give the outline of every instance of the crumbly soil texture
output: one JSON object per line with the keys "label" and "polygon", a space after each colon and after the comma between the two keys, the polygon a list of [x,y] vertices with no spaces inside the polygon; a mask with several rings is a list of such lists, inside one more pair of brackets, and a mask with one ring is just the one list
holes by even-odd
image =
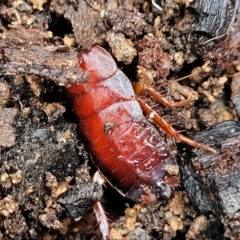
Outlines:
{"label": "crumbly soil texture", "polygon": [[[1,0],[0,5],[0,239],[102,239],[100,229],[92,208],[94,202],[101,201],[109,219],[110,231],[109,240],[157,239],[240,239],[240,143],[240,126],[238,121],[240,112],[240,6],[239,1],[215,0],[165,0],[161,1],[139,0],[75,0]],[[91,160],[91,152],[84,138],[78,130],[78,122],[64,89],[74,83],[82,83],[88,81],[89,73],[80,70],[77,56],[79,51],[90,48],[93,44],[99,44],[111,54],[119,67],[133,83],[140,81],[143,86],[155,88],[169,102],[189,101],[184,107],[164,107],[146,94],[140,97],[171,125],[185,135],[211,146],[217,151],[217,155],[191,147],[172,139],[156,126],[162,136],[168,143],[180,166],[180,181],[174,190],[170,199],[164,199],[153,205],[134,203],[123,197],[109,185],[103,187],[92,181],[92,176],[96,169]]]}

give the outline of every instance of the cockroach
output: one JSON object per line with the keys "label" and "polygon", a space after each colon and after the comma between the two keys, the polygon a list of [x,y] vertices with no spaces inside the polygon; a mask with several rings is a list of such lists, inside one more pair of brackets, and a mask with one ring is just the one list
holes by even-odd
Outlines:
{"label": "cockroach", "polygon": [[[110,184],[116,188],[119,192],[133,200],[137,201],[144,196],[169,196],[170,192],[170,188],[165,184],[171,176],[167,170],[168,169],[177,165],[176,161],[172,155],[167,145],[154,126],[146,120],[143,114],[142,109],[159,125],[169,134],[196,147],[203,148],[212,152],[216,152],[212,148],[196,142],[180,134],[169,125],[146,104],[140,98],[136,97],[131,83],[124,73],[119,69],[110,54],[98,45],[95,45],[89,50],[82,51],[78,56],[80,64],[80,68],[89,72],[90,76],[90,81],[82,84],[74,84],[67,88],[68,93],[72,99],[74,111],[79,119],[79,125],[82,132],[89,142],[92,151],[94,162],[102,174],[106,177]],[[165,105],[167,105],[166,101],[161,98],[159,99],[153,89],[149,88],[145,90]],[[141,86],[137,86],[138,93]],[[151,197],[147,200],[151,201]]]}
{"label": "cockroach", "polygon": [[[79,120],[79,126],[81,131],[88,141],[90,145],[94,162],[100,171],[106,178],[110,184],[118,190],[123,195],[135,201],[144,200],[150,203],[156,202],[157,197],[169,197],[171,193],[171,187],[175,185],[178,178],[178,166],[167,145],[156,129],[151,123],[147,121],[143,114],[142,109],[168,134],[189,144],[209,151],[215,153],[215,150],[205,145],[196,142],[180,134],[167,123],[158,115],[145,103],[141,99],[135,95],[131,82],[127,77],[117,66],[114,60],[109,53],[98,45],[94,45],[89,50],[85,50],[79,53],[78,57],[81,69],[89,72],[90,78],[88,82],[80,84],[74,84],[66,89],[73,102],[73,109]],[[151,88],[144,89],[140,84],[136,84],[135,89],[139,95],[144,90],[165,106],[179,106],[186,105],[189,101],[188,99],[184,101],[176,103],[169,103],[159,94]],[[99,205],[95,205],[94,210],[101,216],[100,210],[98,211]]]}

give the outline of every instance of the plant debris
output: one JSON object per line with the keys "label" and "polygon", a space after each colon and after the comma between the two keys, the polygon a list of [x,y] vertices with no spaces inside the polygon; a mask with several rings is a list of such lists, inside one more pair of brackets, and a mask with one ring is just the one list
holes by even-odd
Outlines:
{"label": "plant debris", "polygon": [[[91,208],[95,202],[101,200],[112,221],[110,225],[110,239],[228,239],[239,239],[240,230],[238,177],[239,173],[239,111],[240,33],[240,7],[238,1],[216,0],[170,1],[85,0],[78,1],[66,0],[6,0],[0,2],[0,199],[0,239],[102,239],[98,229],[98,223]],[[170,102],[190,100],[186,106],[177,108],[164,107],[154,101],[146,95],[141,96],[153,109],[178,130],[191,137],[198,133],[194,139],[214,147],[219,152],[214,156],[175,142],[160,132],[173,150],[173,155],[178,158],[181,171],[181,179],[169,200],[161,200],[156,205],[134,204],[108,187],[103,190],[98,183],[92,182],[91,176],[96,169],[90,161],[91,151],[77,130],[77,122],[64,89],[74,83],[88,82],[89,74],[80,70],[78,56],[79,51],[90,48],[93,44],[100,44],[112,55],[120,69],[134,82],[140,80],[144,85],[153,87]]]}

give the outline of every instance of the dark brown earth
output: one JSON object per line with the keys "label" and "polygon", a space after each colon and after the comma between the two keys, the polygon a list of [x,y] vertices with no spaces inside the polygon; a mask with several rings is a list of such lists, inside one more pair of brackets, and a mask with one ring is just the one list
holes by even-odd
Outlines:
{"label": "dark brown earth", "polygon": [[[155,7],[147,0],[120,1],[114,0],[89,0],[85,1],[59,0],[2,0],[0,4],[0,239],[101,239],[97,222],[93,213],[92,206],[96,201],[101,200],[111,222],[110,240],[126,239],[234,239],[240,239],[240,126],[238,121],[240,112],[240,9],[238,1],[216,0],[193,1],[175,0],[156,1],[159,6]],[[160,200],[156,205],[136,204],[121,196],[108,185],[103,188],[91,180],[91,176],[96,170],[91,161],[91,152],[77,128],[77,122],[64,88],[73,83],[88,81],[88,73],[79,70],[77,56],[80,50],[90,47],[94,44],[99,44],[112,54],[119,67],[129,78],[132,82],[139,80],[148,86],[152,86],[170,101],[183,101],[192,93],[192,102],[186,106],[177,108],[165,108],[146,96],[141,97],[167,121],[183,134],[205,143],[218,150],[216,155],[174,141],[159,130],[169,144],[179,163],[181,182],[170,199]],[[187,79],[175,81],[190,74]]]}

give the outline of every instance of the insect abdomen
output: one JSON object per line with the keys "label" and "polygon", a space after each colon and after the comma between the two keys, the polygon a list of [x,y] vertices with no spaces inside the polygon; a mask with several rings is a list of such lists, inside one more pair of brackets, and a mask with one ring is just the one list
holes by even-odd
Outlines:
{"label": "insect abdomen", "polygon": [[[79,56],[81,62],[80,67],[84,70],[89,70],[90,76],[90,81],[83,84],[74,84],[67,90],[73,99],[73,104],[74,110],[78,117],[80,122],[80,127],[82,132],[90,143],[95,162],[99,169],[113,186],[133,200],[137,200],[148,190],[158,195],[169,195],[169,187],[164,186],[164,182],[169,175],[165,168],[168,165],[177,165],[165,143],[157,131],[144,117],[140,106],[135,98],[134,92],[131,83],[121,70],[117,69],[115,62],[107,52],[98,46],[93,46],[90,51],[81,52]],[[99,58],[103,67],[104,66],[109,69],[104,70],[104,68],[99,70],[98,66]],[[94,66],[98,69],[95,71]]]}

